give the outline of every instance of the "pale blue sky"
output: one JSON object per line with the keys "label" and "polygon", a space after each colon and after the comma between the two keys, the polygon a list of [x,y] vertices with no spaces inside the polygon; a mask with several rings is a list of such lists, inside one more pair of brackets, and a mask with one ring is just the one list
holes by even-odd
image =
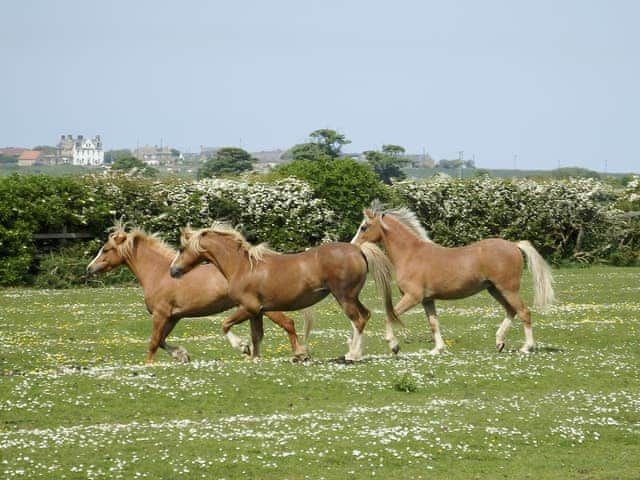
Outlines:
{"label": "pale blue sky", "polygon": [[456,157],[459,150],[485,168],[550,168],[573,165],[608,171],[640,171],[638,147],[640,102],[640,1],[399,1],[189,1],[88,1],[2,0],[0,7],[0,146],[55,144],[61,134],[102,135],[106,148],[134,147],[138,144],[165,144],[192,151],[207,146],[240,145],[250,151],[287,147],[305,140],[310,131],[325,127],[339,130],[354,142],[347,151],[375,149],[386,143],[400,144],[410,152],[428,151],[435,159]]}

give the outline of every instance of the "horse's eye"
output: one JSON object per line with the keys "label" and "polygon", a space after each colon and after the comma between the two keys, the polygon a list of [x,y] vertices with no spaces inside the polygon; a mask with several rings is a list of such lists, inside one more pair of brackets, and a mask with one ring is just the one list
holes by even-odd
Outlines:
{"label": "horse's eye", "polygon": [[178,250],[179,253],[182,254],[184,252],[185,248],[181,246]]}
{"label": "horse's eye", "polygon": [[368,227],[367,225],[361,225],[360,229],[362,233],[363,232],[366,231]]}

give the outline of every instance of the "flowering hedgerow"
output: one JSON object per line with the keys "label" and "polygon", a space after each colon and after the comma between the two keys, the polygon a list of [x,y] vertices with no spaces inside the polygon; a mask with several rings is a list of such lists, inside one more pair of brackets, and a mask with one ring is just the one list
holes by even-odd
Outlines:
{"label": "flowering hedgerow", "polygon": [[499,237],[514,240],[528,239],[550,260],[557,262],[563,259],[591,260],[606,257],[617,245],[624,229],[625,222],[621,215],[621,211],[614,206],[616,195],[612,188],[601,182],[590,178],[540,183],[530,180],[510,180],[486,178],[463,180],[442,178],[423,182],[408,181],[395,184],[393,188],[410,208],[415,211],[427,227],[436,242],[449,246],[462,245],[484,238]]}
{"label": "flowering hedgerow", "polygon": [[[182,226],[206,227],[216,220],[224,219],[240,227],[251,242],[268,242],[275,250],[297,251],[327,240],[350,238],[355,231],[364,199],[362,192],[371,192],[371,186],[353,179],[349,169],[342,175],[331,175],[319,185],[291,178],[262,182],[210,179],[191,181],[180,179],[148,179],[112,174],[79,178],[15,175],[0,179],[0,255],[5,259],[0,265],[0,286],[10,286],[33,282],[42,272],[44,254],[60,246],[54,243],[34,242],[33,235],[39,233],[79,232],[91,234],[93,241],[85,246],[75,243],[79,251],[96,249],[116,219],[160,235],[175,244]],[[528,239],[552,262],[605,260],[618,265],[636,264],[640,247],[640,217],[627,211],[640,210],[640,178],[634,177],[619,191],[596,179],[582,179],[543,182],[484,178],[461,180],[446,178],[402,182],[392,185],[390,196],[416,212],[436,242],[449,246],[466,244],[482,238],[499,237],[515,240]],[[71,254],[79,272],[71,274],[81,280],[86,258]],[[384,197],[388,190],[374,192]]]}
{"label": "flowering hedgerow", "polygon": [[640,211],[640,176],[632,176],[625,186],[625,187],[618,201],[618,206],[624,210]]}
{"label": "flowering hedgerow", "polygon": [[323,200],[314,198],[312,189],[305,183],[295,179],[285,179],[269,183],[214,179],[205,179],[198,181],[148,182],[143,185],[139,179],[131,185],[128,180],[117,183],[98,182],[95,186],[112,206],[111,211],[114,216],[152,232],[157,232],[169,240],[176,241],[181,227],[188,225],[195,227],[209,226],[213,221],[222,219],[240,226],[250,241],[267,242],[275,249],[296,250],[332,239],[332,221],[335,215]]}

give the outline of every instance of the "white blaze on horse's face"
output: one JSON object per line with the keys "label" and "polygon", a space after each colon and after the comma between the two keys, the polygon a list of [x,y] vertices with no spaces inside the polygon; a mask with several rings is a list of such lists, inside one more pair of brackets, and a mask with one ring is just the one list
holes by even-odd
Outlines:
{"label": "white blaze on horse's face", "polygon": [[102,247],[94,258],[89,264],[87,267],[87,271],[92,273],[95,271],[96,265],[95,265],[101,256],[103,252],[104,247]]}
{"label": "white blaze on horse's face", "polygon": [[111,241],[106,242],[96,256],[87,267],[87,273],[92,274],[103,273],[108,272],[121,265],[124,260]]}
{"label": "white blaze on horse's face", "polygon": [[178,278],[183,275],[183,268],[179,266],[178,265],[179,260],[182,252],[181,248],[176,254],[173,260],[170,265],[169,271],[171,276],[175,278]]}
{"label": "white blaze on horse's face", "polygon": [[350,243],[357,245],[358,245],[363,242],[359,240],[360,234],[366,230],[368,223],[366,219],[360,224],[356,233],[352,239]]}

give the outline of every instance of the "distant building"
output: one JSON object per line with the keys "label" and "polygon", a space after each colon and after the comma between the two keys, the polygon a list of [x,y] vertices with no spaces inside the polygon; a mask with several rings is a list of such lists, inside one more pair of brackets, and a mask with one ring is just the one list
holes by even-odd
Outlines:
{"label": "distant building", "polygon": [[145,146],[139,147],[133,150],[133,156],[146,163],[151,166],[168,165],[176,164],[176,157],[168,146],[146,145]]}
{"label": "distant building", "polygon": [[27,167],[32,166],[37,163],[39,163],[42,156],[42,152],[34,150],[24,150],[18,158],[18,165],[22,167]]}
{"label": "distant building", "polygon": [[74,139],[72,135],[62,135],[60,141],[57,146],[57,155],[58,163],[62,163],[85,166],[99,166],[104,164],[104,153],[103,146],[100,135],[96,135],[93,139],[86,138],[82,135],[79,135]]}
{"label": "distant building", "polygon": [[275,149],[275,150],[252,152],[250,154],[260,162],[267,163],[272,163],[274,164],[283,163],[282,155],[286,152],[280,149]]}
{"label": "distant building", "polygon": [[432,168],[435,166],[435,162],[428,152],[421,154],[408,154],[404,156],[410,163],[411,168]]}
{"label": "distant building", "polygon": [[28,150],[30,149],[19,147],[6,147],[4,148],[0,148],[0,156],[14,157],[18,158],[23,152]]}
{"label": "distant building", "polygon": [[215,156],[217,152],[221,147],[210,147],[200,145],[200,156],[202,160],[207,160],[214,157]]}

